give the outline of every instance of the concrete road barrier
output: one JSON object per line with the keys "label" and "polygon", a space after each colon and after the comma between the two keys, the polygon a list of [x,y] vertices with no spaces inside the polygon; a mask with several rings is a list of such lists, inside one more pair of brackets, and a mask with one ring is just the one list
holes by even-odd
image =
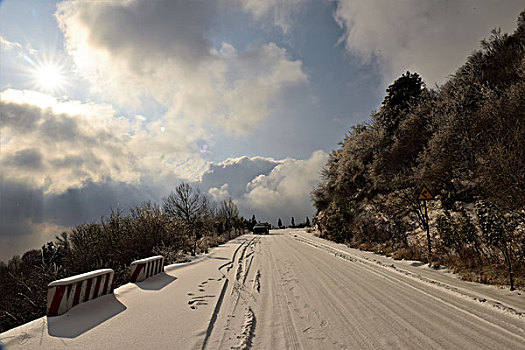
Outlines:
{"label": "concrete road barrier", "polygon": [[114,271],[111,269],[101,269],[74,276],[55,281],[48,284],[47,305],[47,316],[54,316],[62,314],[78,304],[101,296],[113,292],[113,283]]}
{"label": "concrete road barrier", "polygon": [[154,275],[164,271],[164,257],[159,255],[139,260],[133,261],[130,266],[130,282],[139,282],[144,280]]}

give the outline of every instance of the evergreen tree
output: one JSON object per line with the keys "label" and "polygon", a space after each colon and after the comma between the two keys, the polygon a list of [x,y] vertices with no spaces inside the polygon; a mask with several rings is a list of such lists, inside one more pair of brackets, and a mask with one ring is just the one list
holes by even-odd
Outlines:
{"label": "evergreen tree", "polygon": [[253,227],[257,224],[257,221],[254,213],[251,219],[248,223],[248,229],[249,231],[253,231]]}
{"label": "evergreen tree", "polygon": [[309,218],[310,217],[306,217],[306,224],[305,222],[306,226],[306,227],[310,227],[311,225]]}
{"label": "evergreen tree", "polygon": [[291,227],[294,228],[295,226],[294,216],[293,218],[292,216],[291,221]]}
{"label": "evergreen tree", "polygon": [[404,118],[409,110],[418,103],[425,86],[420,76],[416,73],[411,73],[408,71],[399,78],[391,85],[386,90],[387,94],[382,104],[381,110],[376,116],[378,124],[385,130],[386,136],[392,136],[398,128],[400,123]]}
{"label": "evergreen tree", "polygon": [[[380,109],[373,113],[370,121],[351,128],[338,149],[331,152],[322,173],[322,181],[311,194],[317,213],[314,222],[319,225],[321,236],[332,240],[358,245],[365,243],[391,244],[394,249],[408,246],[408,237],[415,233],[415,224],[424,220],[416,194],[424,183],[433,189],[444,214],[435,215],[436,207],[430,208],[436,221],[433,227],[439,238],[435,240],[440,254],[455,267],[481,271],[485,265],[504,258],[508,272],[508,281],[512,280],[515,274],[524,275],[521,262],[525,260],[525,240],[522,210],[525,204],[525,98],[525,10],[519,15],[517,31],[510,35],[495,31],[442,86],[428,90],[418,74],[407,72],[390,85]],[[471,222],[472,209],[468,205],[478,201],[490,204],[479,205]]]}
{"label": "evergreen tree", "polygon": [[282,222],[280,217],[278,220],[278,228],[281,229],[283,227]]}

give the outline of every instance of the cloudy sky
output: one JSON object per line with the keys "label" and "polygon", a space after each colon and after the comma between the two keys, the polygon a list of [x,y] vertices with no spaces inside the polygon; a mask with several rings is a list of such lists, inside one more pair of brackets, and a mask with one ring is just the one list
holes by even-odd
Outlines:
{"label": "cloudy sky", "polygon": [[280,217],[286,225],[294,215],[296,223],[314,215],[309,196],[331,149],[335,149],[351,125],[368,120],[371,111],[379,107],[387,86],[407,70],[418,72],[430,87],[443,82],[495,27],[510,33],[523,6],[522,0],[487,1],[351,0],[119,0],[92,1],[0,0],[0,98],[1,102],[0,259],[5,260],[28,249],[36,248],[70,226],[96,220],[116,207],[126,208],[147,200],[159,203],[179,182],[187,180],[217,200],[230,196],[236,200],[242,215],[275,222]]}

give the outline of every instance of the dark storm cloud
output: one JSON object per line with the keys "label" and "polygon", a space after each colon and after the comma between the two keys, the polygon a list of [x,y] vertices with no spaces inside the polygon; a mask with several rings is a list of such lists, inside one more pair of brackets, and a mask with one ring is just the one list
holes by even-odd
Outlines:
{"label": "dark storm cloud", "polygon": [[50,160],[50,162],[54,167],[61,168],[68,168],[79,167],[83,165],[85,161],[84,157],[78,156],[65,156],[65,157],[53,159],[54,160]]}
{"label": "dark storm cloud", "polygon": [[[132,161],[136,156],[132,154],[127,144],[129,140],[129,126],[128,121],[115,117],[112,112],[90,103],[91,114],[81,114],[87,107],[73,101],[61,103],[54,100],[44,101],[46,97],[41,94],[36,96],[41,100],[43,107],[47,103],[51,107],[43,108],[24,102],[14,103],[9,98],[24,96],[25,91],[9,90],[2,94],[3,99],[0,103],[2,111],[2,155],[1,162],[4,180],[25,183],[33,187],[43,188],[46,193],[60,193],[69,188],[78,188],[89,182],[103,182],[107,179],[128,182],[136,181],[139,177],[133,168]],[[63,111],[73,114],[61,113]]]}
{"label": "dark storm cloud", "polygon": [[[110,180],[100,183],[89,182],[80,188],[72,188],[63,193],[55,195],[44,194],[42,188],[33,188],[27,184],[13,181],[1,181],[0,186],[0,192],[2,196],[0,203],[0,242],[3,246],[0,250],[0,260],[6,260],[15,254],[20,254],[29,249],[39,248],[41,244],[52,239],[68,228],[84,223],[99,221],[101,217],[109,215],[112,209],[121,208],[125,213],[132,207],[147,201],[159,203],[163,194],[161,188],[135,185]],[[47,232],[41,232],[44,227]]]}
{"label": "dark storm cloud", "polygon": [[113,1],[99,2],[63,2],[59,4],[58,18],[70,16],[73,12],[79,14],[78,18],[86,27],[97,29],[90,31],[89,40],[92,45],[108,49],[114,55],[127,57],[133,61],[133,68],[140,70],[142,59],[156,59],[161,60],[171,57],[178,57],[187,62],[199,61],[210,55],[212,43],[207,37],[210,31],[216,23],[217,1],[158,0],[154,2],[138,0],[125,5],[120,2]]}
{"label": "dark storm cloud", "polygon": [[36,127],[41,115],[41,109],[37,107],[6,102],[2,101],[0,104],[1,119],[0,117],[0,128],[9,128],[18,133],[21,132],[32,132]]}
{"label": "dark storm cloud", "polygon": [[78,127],[78,122],[74,119],[65,115],[53,115],[49,117],[44,119],[40,126],[39,130],[42,136],[53,141],[59,142],[64,141],[71,141],[78,137],[82,135]]}
{"label": "dark storm cloud", "polygon": [[[84,223],[99,221],[103,216],[107,217],[113,209],[120,208],[126,213],[130,208],[146,201],[162,204],[162,200],[181,180],[174,179],[169,183],[160,183],[144,177],[140,183],[134,184],[108,179],[100,182],[86,181],[79,187],[72,187],[60,193],[52,194],[44,192],[43,188],[36,188],[20,181],[3,180],[0,188],[2,195],[0,202],[0,259],[6,260],[14,254],[22,254],[25,250],[38,248],[68,228]],[[232,196],[237,203],[242,215],[248,217],[255,213],[262,219],[272,220],[292,216],[301,217],[312,214],[311,204],[308,197],[310,189],[318,180],[317,170],[326,160],[326,155],[322,152],[315,152],[310,159],[304,161],[289,159],[279,161],[260,157],[230,159],[219,164],[211,164],[201,181],[192,183],[206,192],[211,189],[221,188],[226,183],[226,195]],[[63,164],[73,167],[81,159],[71,159]]]}
{"label": "dark storm cloud", "polygon": [[44,216],[44,195],[42,189],[32,187],[27,184],[2,179],[0,182],[0,191],[1,195],[0,206],[0,234],[3,236],[14,236],[23,234],[25,225],[18,225],[26,219],[36,222],[41,222]]}
{"label": "dark storm cloud", "polygon": [[13,166],[27,169],[28,170],[37,170],[41,168],[43,164],[42,160],[43,158],[41,153],[36,149],[22,149],[24,150],[17,151],[14,155],[6,157],[2,161],[3,164],[9,166]]}
{"label": "dark storm cloud", "polygon": [[147,201],[158,203],[164,194],[159,188],[128,184],[109,180],[108,182],[98,183],[90,182],[79,188],[72,188],[63,193],[56,195],[49,195],[45,197],[44,203],[45,207],[43,212],[46,218],[52,220],[54,223],[65,226],[72,226],[93,221],[97,221],[104,215],[108,216],[112,209],[120,208],[125,211],[132,207]]}

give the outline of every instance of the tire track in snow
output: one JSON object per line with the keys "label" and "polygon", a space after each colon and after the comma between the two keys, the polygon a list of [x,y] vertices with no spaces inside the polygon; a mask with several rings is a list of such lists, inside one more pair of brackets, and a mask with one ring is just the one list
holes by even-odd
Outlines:
{"label": "tire track in snow", "polygon": [[[256,300],[252,293],[248,289],[245,283],[246,279],[251,267],[251,263],[253,260],[253,251],[246,256],[246,251],[249,247],[253,247],[254,243],[258,241],[260,237],[253,237],[250,241],[242,250],[241,255],[238,260],[237,265],[237,272],[236,270],[234,285],[232,290],[232,294],[235,293],[236,295],[233,309],[231,313],[234,313],[241,298],[247,303],[250,298]],[[250,261],[245,267],[245,260],[248,255],[252,257]]]}
{"label": "tire track in snow", "polygon": [[[223,276],[225,282],[219,298],[220,302],[218,302],[209,325],[205,340],[201,349],[207,348],[211,335],[214,331],[215,324],[219,313],[223,312],[221,309],[224,303],[229,285],[232,285],[231,295],[234,301],[227,304],[230,310],[226,313],[233,316],[239,305],[239,301],[242,300],[246,303],[246,287],[244,283],[246,277],[250,270],[254,247],[259,238],[255,237],[245,240],[235,251],[231,261],[220,266],[219,270]],[[251,345],[251,340],[254,336],[255,322],[255,314],[251,308],[245,306],[244,321],[240,329],[239,340],[236,349],[248,349]],[[237,267],[232,279],[228,274],[233,267]],[[223,333],[220,343],[224,345],[227,333]],[[247,257],[251,258],[250,263],[246,263]],[[226,329],[229,330],[229,320],[226,324]],[[248,248],[253,251],[247,254]],[[227,267],[227,271],[223,272],[224,267]]]}
{"label": "tire track in snow", "polygon": [[261,287],[260,283],[261,273],[260,269],[257,270],[254,280],[253,281],[252,291],[254,289],[258,292],[256,293],[260,293],[260,289]]}
{"label": "tire track in snow", "polygon": [[[231,348],[236,349],[249,349],[252,343],[251,339],[253,338],[255,330],[256,320],[255,315],[250,305],[252,298],[255,302],[256,300],[251,291],[247,291],[246,279],[250,271],[252,263],[254,258],[255,246],[259,241],[260,237],[254,237],[243,249],[240,257],[238,261],[238,268],[235,276],[236,278],[234,287],[231,292],[236,294],[234,305],[230,315],[234,314],[241,300],[244,303],[245,311],[243,318],[244,320],[241,331],[238,337],[239,339],[239,345]],[[251,248],[251,252],[246,255],[247,248]],[[245,262],[248,258],[250,259],[248,263]]]}
{"label": "tire track in snow", "polygon": [[297,334],[297,328],[294,321],[289,305],[290,303],[287,297],[284,286],[279,281],[276,276],[277,271],[276,267],[275,258],[271,251],[269,255],[269,260],[271,268],[274,273],[272,273],[273,285],[279,288],[278,293],[276,290],[276,295],[281,315],[283,319],[285,335],[288,344],[291,349],[303,349],[302,345]]}
{"label": "tire track in snow", "polygon": [[216,304],[206,331],[206,335],[201,348],[203,350],[206,348],[208,342],[211,335],[213,331],[214,326],[217,320],[218,315],[223,302],[226,291],[228,287],[228,280],[227,275],[223,273],[222,269],[227,266],[229,266],[228,271],[232,267],[238,252],[245,243],[244,240],[235,250],[231,260],[228,262],[218,267],[218,271],[222,274],[224,282],[218,299]]}
{"label": "tire track in snow", "polygon": [[441,288],[463,297],[467,298],[484,305],[489,305],[494,308],[517,317],[521,320],[525,319],[525,313],[518,311],[513,308],[503,304],[496,300],[491,300],[487,298],[474,295],[463,289],[438,281],[425,277],[413,272],[397,267],[392,264],[386,264],[379,261],[363,257],[354,256],[349,253],[322,243],[310,240],[303,237],[294,236],[295,240],[305,243],[322,250],[333,253],[337,257],[350,261],[367,265],[378,266],[395,271],[399,274],[407,276],[433,286],[437,288]]}
{"label": "tire track in snow", "polygon": [[250,348],[252,344],[252,340],[254,333],[256,323],[256,319],[254,313],[249,306],[246,310],[244,317],[244,321],[241,333],[239,337],[239,345],[235,347],[232,347],[232,349],[245,350]]}
{"label": "tire track in snow", "polygon": [[[364,258],[353,256],[349,253],[333,247],[301,237],[293,237],[299,241],[308,244],[316,248],[333,254],[337,257],[353,262],[357,263],[371,273],[375,275],[388,280],[392,283],[401,286],[408,287],[437,301],[445,304],[464,314],[468,315],[475,318],[479,321],[499,330],[512,337],[525,342],[525,331],[517,326],[499,319],[494,319],[494,317],[486,313],[478,311],[476,312],[472,309],[431,293],[420,286],[411,284],[401,278],[408,277],[411,281],[423,283],[437,289],[443,289],[475,302],[479,305],[485,305],[478,299],[471,296],[472,295],[462,293],[455,288],[448,286],[441,282],[429,283],[427,279],[417,274],[375,261],[371,261]],[[507,313],[516,317],[521,320],[523,319],[522,313],[518,313],[513,309]],[[395,273],[399,276],[396,276],[391,273],[387,273],[386,268]]]}

